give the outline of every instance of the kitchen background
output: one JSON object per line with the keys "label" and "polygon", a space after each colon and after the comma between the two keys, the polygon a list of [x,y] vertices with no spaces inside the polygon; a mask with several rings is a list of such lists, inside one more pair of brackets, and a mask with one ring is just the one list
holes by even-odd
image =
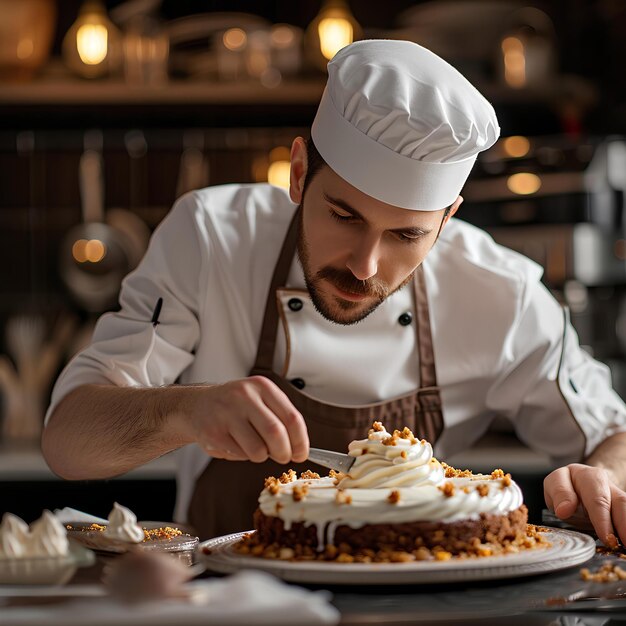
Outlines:
{"label": "kitchen background", "polygon": [[[530,256],[545,266],[545,282],[570,309],[583,346],[610,366],[618,392],[626,398],[626,71],[626,3],[619,0],[519,2],[513,0],[357,1],[204,2],[199,0],[143,0],[95,2],[76,0],[0,0],[0,513],[8,509],[30,521],[45,507],[72,506],[104,516],[115,499],[132,507],[144,519],[171,519],[174,495],[173,462],[167,456],[116,480],[67,483],[56,479],[46,467],[37,445],[53,380],[73,353],[88,341],[97,315],[115,307],[120,280],[141,258],[151,232],[182,192],[210,184],[262,181],[285,184],[291,139],[307,134],[325,81],[325,61],[352,38],[375,37],[410,39],[435,51],[460,69],[494,103],[502,128],[502,139],[480,158],[465,189],[460,217],[489,230],[497,240]],[[524,487],[534,521],[541,517],[541,479],[550,469],[550,461],[523,448],[499,420],[479,447],[452,461],[485,470],[504,463]]]}

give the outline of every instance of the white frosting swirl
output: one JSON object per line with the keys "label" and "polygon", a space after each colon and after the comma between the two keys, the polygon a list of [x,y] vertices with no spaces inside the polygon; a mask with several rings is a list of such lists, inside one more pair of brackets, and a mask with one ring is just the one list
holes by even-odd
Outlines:
{"label": "white frosting swirl", "polygon": [[28,525],[20,518],[10,513],[5,513],[0,524],[0,557],[7,558],[23,558],[28,556],[28,546],[30,539],[30,534]]}
{"label": "white frosting swirl", "polygon": [[64,556],[68,554],[69,548],[69,543],[66,530],[62,523],[49,511],[45,510],[39,519],[31,525],[30,552],[30,556]]}
{"label": "white frosting swirl", "polygon": [[379,424],[379,429],[370,431],[367,439],[354,441],[349,444],[349,456],[357,457],[348,474],[338,484],[339,489],[412,487],[440,484],[444,476],[444,470],[440,463],[434,458],[431,444],[424,440],[418,441],[409,430],[395,431],[392,436]]}
{"label": "white frosting swirl", "polygon": [[114,502],[114,506],[108,517],[108,526],[104,532],[107,537],[133,543],[139,543],[143,541],[145,537],[143,529],[137,523],[136,515],[129,509]]}

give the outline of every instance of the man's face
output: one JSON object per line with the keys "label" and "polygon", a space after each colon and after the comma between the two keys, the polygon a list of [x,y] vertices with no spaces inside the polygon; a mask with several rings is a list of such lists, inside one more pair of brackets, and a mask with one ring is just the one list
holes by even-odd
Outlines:
{"label": "man's face", "polygon": [[307,286],[316,309],[330,321],[346,325],[358,322],[375,310],[388,296],[408,283],[436,240],[444,215],[444,210],[429,212],[402,209],[379,201],[361,192],[342,179],[330,167],[323,167],[312,179],[301,202],[301,215],[298,251]]}

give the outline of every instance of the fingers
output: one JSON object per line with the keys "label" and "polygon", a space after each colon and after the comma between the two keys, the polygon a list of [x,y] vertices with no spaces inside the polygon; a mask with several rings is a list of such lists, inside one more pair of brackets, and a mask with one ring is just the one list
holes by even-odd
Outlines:
{"label": "fingers", "polygon": [[216,439],[209,444],[203,446],[206,453],[215,458],[220,458],[232,461],[243,461],[248,460],[248,456],[228,433],[224,433],[218,442]]}
{"label": "fingers", "polygon": [[[244,451],[250,461],[257,463],[265,462],[270,455],[274,458],[273,454],[277,454],[282,458],[287,455],[287,460],[277,462],[288,462],[289,458],[288,451],[284,452],[279,443],[269,447],[265,439],[249,421],[245,420],[239,420],[232,423],[230,432],[232,437]],[[288,443],[288,439],[284,436],[284,440]]]}
{"label": "fingers", "polygon": [[600,540],[611,546],[616,543],[611,516],[612,497],[611,490],[611,485],[604,470],[587,466],[574,466],[571,475],[573,484],[583,504]]}
{"label": "fingers", "polygon": [[[613,484],[610,486],[611,492],[611,516],[614,526],[623,545],[626,545],[626,493]],[[614,543],[609,539],[608,543],[611,547],[615,547]]]}
{"label": "fingers", "polygon": [[[296,462],[303,462],[308,458],[309,448],[309,439],[305,420],[293,405],[285,393],[270,381],[266,379],[269,385],[265,384],[261,388],[261,397],[268,408],[280,421],[289,440],[290,456],[285,462],[292,460]],[[277,427],[269,427],[277,434]],[[269,455],[276,459],[274,454]]]}
{"label": "fingers", "polygon": [[230,460],[250,460],[254,462],[263,462],[269,457],[281,464],[304,461],[308,456],[309,442],[305,421],[286,396],[270,379],[260,376],[253,377],[228,383],[210,388],[208,402],[199,409],[199,440],[207,452],[213,456]]}
{"label": "fingers", "polygon": [[574,504],[580,502],[601,541],[612,548],[617,547],[616,530],[622,544],[626,545],[626,493],[611,482],[608,473],[602,468],[579,464],[572,464],[552,472],[544,481],[544,492],[547,505],[562,519],[571,519],[577,509]]}
{"label": "fingers", "polygon": [[566,466],[558,469],[552,472],[544,481],[544,496],[548,507],[555,512],[558,517],[562,519],[567,519],[573,515],[578,505],[578,497],[570,475],[570,466]]}

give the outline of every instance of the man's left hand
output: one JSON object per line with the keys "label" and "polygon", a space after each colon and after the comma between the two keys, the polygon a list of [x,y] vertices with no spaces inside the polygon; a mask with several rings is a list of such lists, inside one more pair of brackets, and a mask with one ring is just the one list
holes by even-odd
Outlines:
{"label": "man's left hand", "polygon": [[612,548],[617,547],[617,534],[622,544],[626,546],[626,493],[613,482],[609,473],[604,468],[575,463],[556,469],[547,476],[544,482],[544,494],[547,506],[561,519],[565,520],[572,517],[580,505],[585,510],[600,540],[606,545]]}

